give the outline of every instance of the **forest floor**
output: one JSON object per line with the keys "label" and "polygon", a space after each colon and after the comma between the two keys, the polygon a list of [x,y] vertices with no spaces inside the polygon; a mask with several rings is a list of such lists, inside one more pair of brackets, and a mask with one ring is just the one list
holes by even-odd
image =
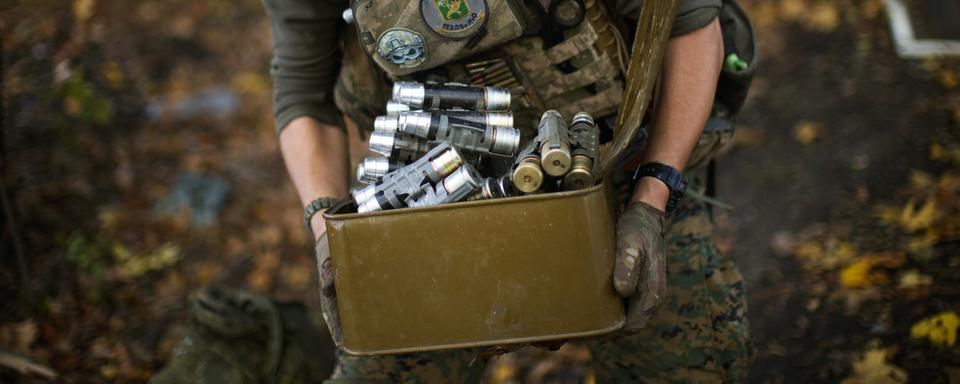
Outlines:
{"label": "forest floor", "polygon": [[[301,223],[299,203],[280,159],[273,127],[268,23],[260,1],[191,1],[39,0],[19,5],[0,4],[0,33],[3,61],[2,210],[5,214],[0,248],[0,352],[22,356],[53,371],[64,382],[144,382],[164,364],[187,329],[186,298],[202,286],[227,285],[278,298],[304,302],[320,324],[316,265]],[[895,55],[882,0],[743,1],[761,39],[760,69],[734,141],[719,162],[718,198],[735,209],[718,212],[719,246],[735,258],[746,281],[756,356],[750,382],[960,383],[960,352],[955,345],[960,303],[960,61],[947,59],[905,60]],[[554,354],[527,349],[497,358],[489,368],[489,383],[592,383],[588,352],[573,342]],[[46,382],[42,374],[21,374],[0,366],[0,382]]]}

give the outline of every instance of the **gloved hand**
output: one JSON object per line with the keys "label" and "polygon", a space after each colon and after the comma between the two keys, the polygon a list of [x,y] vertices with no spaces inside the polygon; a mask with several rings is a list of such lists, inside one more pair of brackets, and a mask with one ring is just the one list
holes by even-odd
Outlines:
{"label": "gloved hand", "polygon": [[617,251],[613,279],[615,289],[622,297],[627,298],[625,331],[629,333],[645,326],[657,305],[664,296],[666,289],[666,271],[664,229],[665,213],[643,202],[636,201],[629,204],[618,220],[616,229]]}
{"label": "gloved hand", "polygon": [[342,336],[335,290],[332,263],[329,250],[327,234],[324,232],[316,242],[316,254],[321,283],[321,304],[323,315],[332,339],[337,346],[342,345]]}

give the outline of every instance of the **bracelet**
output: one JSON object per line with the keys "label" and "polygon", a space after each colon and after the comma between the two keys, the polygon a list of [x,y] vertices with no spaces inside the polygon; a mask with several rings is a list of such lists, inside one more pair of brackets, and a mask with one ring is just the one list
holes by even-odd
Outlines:
{"label": "bracelet", "polygon": [[305,228],[307,231],[309,236],[314,236],[314,234],[311,222],[313,216],[318,213],[331,207],[337,202],[337,199],[332,197],[320,197],[310,202],[304,209],[304,214],[303,216]]}

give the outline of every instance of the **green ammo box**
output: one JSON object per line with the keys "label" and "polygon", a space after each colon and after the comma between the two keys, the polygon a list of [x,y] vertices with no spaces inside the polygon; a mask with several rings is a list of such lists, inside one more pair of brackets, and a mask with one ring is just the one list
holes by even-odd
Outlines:
{"label": "green ammo box", "polygon": [[609,195],[602,184],[583,190],[358,214],[339,212],[356,211],[351,201],[339,204],[325,213],[343,335],[343,349],[352,354],[367,355],[495,345],[563,339],[602,334],[618,329],[624,323],[623,304],[611,286],[614,257],[614,222]]}
{"label": "green ammo box", "polygon": [[[344,348],[350,354],[371,355],[557,340],[603,334],[619,329],[625,322],[623,302],[613,290],[612,280],[615,252],[615,239],[612,188],[602,183],[589,189],[358,214],[352,201],[345,201],[324,212],[334,272]],[[598,175],[608,175],[614,162],[634,138],[650,101],[675,13],[676,0],[644,1],[638,22],[627,77],[626,97],[620,107],[614,141],[602,151]]]}

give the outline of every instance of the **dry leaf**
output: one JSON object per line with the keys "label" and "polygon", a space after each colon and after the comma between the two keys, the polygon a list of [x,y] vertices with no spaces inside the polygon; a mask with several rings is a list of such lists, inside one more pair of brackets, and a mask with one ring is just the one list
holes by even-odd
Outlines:
{"label": "dry leaf", "polygon": [[960,324],[960,315],[952,311],[948,311],[924,319],[914,324],[911,329],[911,337],[915,339],[926,339],[935,346],[944,347],[951,347],[955,344],[957,335],[957,329]]}
{"label": "dry leaf", "polygon": [[885,350],[880,348],[872,348],[865,351],[863,357],[853,363],[853,374],[841,382],[843,384],[899,384],[906,383],[908,379],[906,371],[899,367],[888,363]]}
{"label": "dry leaf", "polygon": [[841,284],[847,288],[861,288],[886,284],[890,280],[887,272],[880,270],[875,270],[876,267],[896,268],[900,266],[905,262],[905,258],[902,254],[892,253],[880,254],[865,255],[852,264],[844,268],[841,272],[840,276]]}
{"label": "dry leaf", "polygon": [[808,241],[800,244],[797,248],[795,252],[805,269],[810,270],[832,270],[847,263],[855,257],[857,253],[856,249],[852,244],[831,238],[824,241]]}
{"label": "dry leaf", "polygon": [[780,16],[785,20],[797,20],[803,17],[807,12],[807,5],[803,1],[799,0],[782,0],[780,3]]}
{"label": "dry leaf", "polygon": [[824,136],[825,131],[821,124],[805,121],[794,127],[793,132],[794,138],[799,142],[805,145],[808,145],[820,139]]}
{"label": "dry leaf", "polygon": [[917,170],[911,170],[910,177],[910,186],[913,190],[922,192],[927,191],[933,186],[934,182],[933,177],[928,173],[923,171]]}
{"label": "dry leaf", "polygon": [[839,23],[839,14],[835,6],[830,2],[821,2],[810,11],[809,10],[808,23],[812,28],[822,32],[830,32],[836,29]]}
{"label": "dry leaf", "polygon": [[923,274],[916,270],[910,270],[901,275],[899,280],[898,287],[902,289],[915,289],[932,285],[933,279],[931,276]]}
{"label": "dry leaf", "polygon": [[73,11],[76,18],[78,22],[83,22],[90,18],[92,14],[94,4],[94,0],[75,0],[73,4]]}
{"label": "dry leaf", "polygon": [[918,209],[917,203],[911,199],[902,210],[900,215],[899,222],[903,229],[910,233],[929,228],[939,216],[936,203],[932,200],[929,200]]}
{"label": "dry leaf", "polygon": [[938,78],[941,85],[945,88],[949,90],[956,88],[959,84],[956,72],[948,69],[944,69],[940,71]]}

